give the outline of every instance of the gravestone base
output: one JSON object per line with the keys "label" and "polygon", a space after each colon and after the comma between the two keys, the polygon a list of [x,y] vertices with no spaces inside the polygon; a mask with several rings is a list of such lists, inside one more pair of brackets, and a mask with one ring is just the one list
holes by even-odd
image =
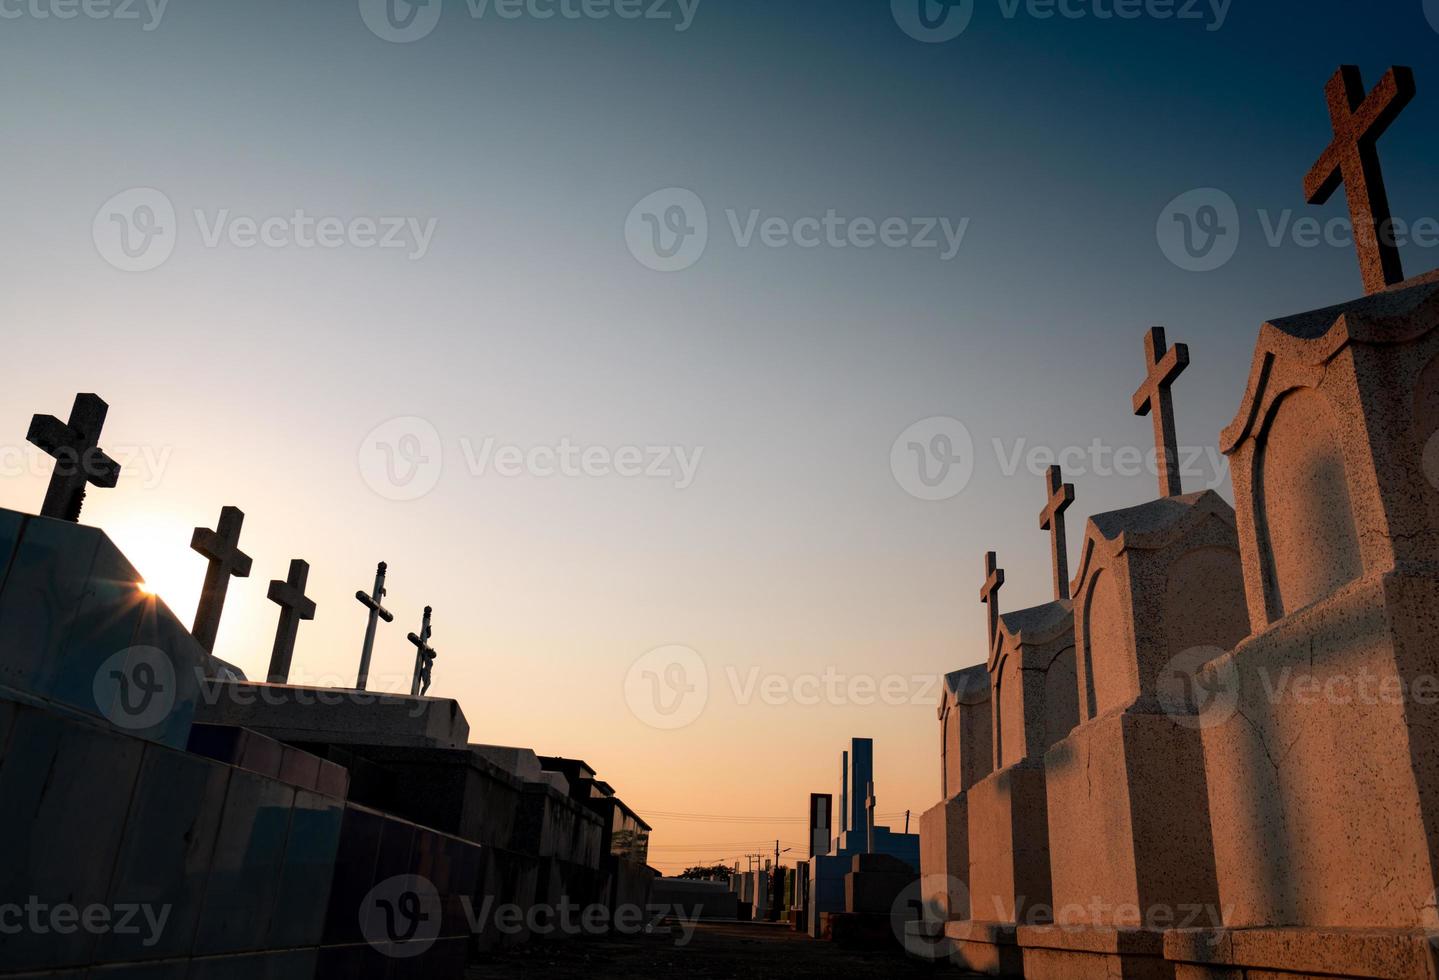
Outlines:
{"label": "gravestone base", "polygon": [[994,977],[1023,978],[1023,954],[1018,944],[1016,927],[1012,924],[967,920],[948,922],[944,928],[945,937],[951,945],[949,962],[975,973]]}
{"label": "gravestone base", "polygon": [[925,812],[920,819],[921,859],[921,896],[924,917],[941,923],[950,919],[969,917],[970,909],[968,888],[969,878],[969,841],[968,794],[963,792]]}
{"label": "gravestone base", "polygon": [[1338,937],[1353,929],[1415,930],[1435,925],[1434,825],[1439,816],[1439,716],[1430,686],[1439,669],[1439,577],[1401,569],[1359,579],[1268,627],[1206,667],[1201,682],[1211,690],[1232,692],[1230,705],[1218,704],[1203,733],[1218,885],[1226,927],[1259,931],[1280,924]]}
{"label": "gravestone base", "polygon": [[968,790],[971,915],[977,922],[1008,923],[1011,930],[1016,923],[1048,924],[1052,901],[1045,770],[1038,765],[1020,764],[995,772]]}
{"label": "gravestone base", "polygon": [[1275,928],[1247,929],[1171,930],[1165,935],[1164,954],[1175,966],[1174,980],[1300,980],[1342,978],[1351,980],[1426,980],[1439,975],[1439,933],[1431,931]]}
{"label": "gravestone base", "polygon": [[1017,934],[1022,951],[1025,980],[1175,980],[1175,965],[1166,960],[1164,954],[1165,932],[1158,930],[1081,925],[1022,927]]}

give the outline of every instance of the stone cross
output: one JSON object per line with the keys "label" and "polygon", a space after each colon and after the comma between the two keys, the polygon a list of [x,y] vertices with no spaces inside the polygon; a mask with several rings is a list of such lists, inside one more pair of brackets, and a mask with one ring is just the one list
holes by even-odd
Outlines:
{"label": "stone cross", "polygon": [[432,630],[431,621],[433,608],[428,606],[424,610],[421,634],[410,633],[407,638],[417,649],[416,658],[412,680],[411,696],[422,696],[427,693],[432,681],[431,668],[434,661],[437,657],[437,653],[430,645]]}
{"label": "stone cross", "polygon": [[1376,143],[1412,99],[1417,91],[1412,69],[1394,66],[1366,98],[1359,67],[1343,65],[1328,83],[1325,90],[1335,138],[1308,174],[1303,188],[1309,204],[1324,205],[1342,184],[1346,192],[1365,290],[1371,295],[1403,280],[1402,265]]}
{"label": "stone cross", "polygon": [[999,593],[1005,582],[1005,571],[997,566],[997,553],[987,552],[985,558],[986,581],[980,592],[980,600],[988,606],[988,635],[991,652],[998,634],[999,622],[999,612],[998,603]]}
{"label": "stone cross", "polygon": [[270,683],[287,684],[300,621],[314,620],[317,606],[305,594],[309,570],[308,562],[297,559],[291,561],[287,581],[270,581],[268,598],[282,607],[267,678]]}
{"label": "stone cross", "polygon": [[225,506],[222,510],[215,530],[195,528],[192,538],[191,548],[209,560],[201,598],[196,612],[192,634],[198,643],[208,652],[213,652],[231,577],[246,578],[251,574],[252,558],[239,550],[238,544],[244,520],[243,512],[232,506]]}
{"label": "stone cross", "polygon": [[1066,528],[1064,513],[1075,501],[1074,485],[1063,482],[1061,466],[1052,464],[1048,469],[1047,478],[1048,497],[1046,505],[1040,515],[1040,529],[1051,531],[1053,576],[1056,601],[1070,598]]}
{"label": "stone cross", "polygon": [[1152,415],[1157,455],[1156,459],[1161,497],[1172,497],[1182,495],[1182,479],[1179,469],[1179,456],[1171,390],[1172,384],[1190,364],[1187,344],[1177,343],[1170,349],[1167,345],[1164,327],[1155,326],[1145,336],[1146,365],[1149,375],[1133,397],[1133,409],[1137,416]]}
{"label": "stone cross", "polygon": [[374,642],[376,635],[378,621],[382,619],[387,623],[393,622],[395,616],[381,605],[386,592],[385,583],[387,572],[387,563],[381,561],[377,567],[377,571],[372,593],[368,595],[361,591],[356,592],[355,597],[362,604],[368,608],[369,612],[356,688],[360,690],[366,689]]}
{"label": "stone cross", "polygon": [[108,405],[94,393],[77,394],[67,425],[50,415],[34,415],[26,439],[56,459],[56,463],[41,512],[42,517],[78,522],[88,483],[107,490],[117,485],[122,467],[98,448],[98,442],[108,411]]}
{"label": "stone cross", "polygon": [[874,782],[870,781],[867,785],[867,793],[865,802],[867,814],[867,853],[871,854],[875,853],[875,832],[877,800],[876,799]]}

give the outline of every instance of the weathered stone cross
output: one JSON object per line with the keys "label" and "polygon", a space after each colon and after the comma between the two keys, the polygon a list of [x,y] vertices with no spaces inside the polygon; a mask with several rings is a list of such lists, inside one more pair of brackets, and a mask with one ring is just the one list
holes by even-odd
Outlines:
{"label": "weathered stone cross", "polygon": [[871,854],[875,853],[875,832],[877,800],[876,799],[874,782],[870,780],[867,784],[867,794],[865,802],[867,814],[867,853]]}
{"label": "weathered stone cross", "polygon": [[417,649],[416,658],[412,680],[411,696],[421,696],[427,693],[432,681],[431,668],[434,661],[437,657],[437,653],[430,645],[432,630],[431,621],[433,608],[428,606],[424,610],[421,632],[418,636],[414,633],[409,633],[407,638]]}
{"label": "weathered stone cross", "polygon": [[213,652],[231,577],[245,578],[250,575],[252,567],[251,558],[239,550],[238,544],[244,520],[243,512],[232,506],[225,506],[222,510],[215,530],[195,528],[192,538],[191,548],[209,560],[201,598],[196,612],[192,634],[198,643],[208,652]]}
{"label": "weathered stone cross", "polygon": [[387,574],[387,563],[381,561],[377,567],[376,577],[372,593],[368,595],[361,591],[356,592],[356,599],[369,609],[369,614],[356,687],[359,691],[366,688],[378,621],[382,619],[387,623],[393,622],[395,616],[381,605],[382,601],[386,593],[385,582]]}
{"label": "weathered stone cross", "polygon": [[314,620],[317,606],[305,594],[309,570],[308,563],[299,559],[291,560],[287,581],[272,580],[269,586],[268,598],[282,607],[267,678],[270,683],[284,684],[288,682],[299,622]]}
{"label": "weathered stone cross", "polygon": [[1146,365],[1149,373],[1144,383],[1133,396],[1133,409],[1137,416],[1152,415],[1157,455],[1156,459],[1161,497],[1179,496],[1183,493],[1171,390],[1172,384],[1190,364],[1188,346],[1179,342],[1168,349],[1164,328],[1155,326],[1145,336]]}
{"label": "weathered stone cross", "polygon": [[1335,138],[1305,178],[1305,195],[1310,204],[1324,205],[1342,184],[1346,191],[1365,289],[1371,295],[1403,280],[1402,264],[1376,143],[1417,93],[1412,69],[1393,67],[1366,98],[1359,67],[1343,65],[1328,83],[1325,89]]}
{"label": "weathered stone cross", "polygon": [[986,581],[980,592],[980,601],[988,605],[988,633],[990,650],[992,651],[998,633],[999,621],[999,610],[998,605],[999,593],[1005,582],[1005,571],[997,566],[997,553],[987,552],[985,558]]}
{"label": "weathered stone cross", "polygon": [[1065,512],[1075,501],[1074,485],[1063,482],[1061,467],[1057,465],[1050,465],[1047,476],[1048,500],[1040,515],[1040,528],[1051,532],[1053,574],[1056,601],[1070,598]]}
{"label": "weathered stone cross", "polygon": [[26,439],[55,458],[56,463],[41,511],[41,517],[78,522],[88,484],[107,489],[117,486],[122,467],[97,447],[108,411],[108,405],[94,393],[81,393],[76,396],[67,425],[50,415],[34,415]]}

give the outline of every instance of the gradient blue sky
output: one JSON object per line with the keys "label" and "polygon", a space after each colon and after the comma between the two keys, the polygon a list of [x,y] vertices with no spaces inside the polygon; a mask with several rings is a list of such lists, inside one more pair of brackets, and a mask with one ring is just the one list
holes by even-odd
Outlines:
{"label": "gradient blue sky", "polygon": [[[320,618],[300,631],[295,679],[337,680],[352,674],[364,618],[352,595],[387,558],[398,622],[383,632],[375,669],[401,688],[420,606],[436,606],[436,693],[461,699],[477,739],[587,758],[638,810],[782,818],[739,825],[656,818],[654,864],[667,870],[757,850],[765,836],[800,841],[808,792],[833,790],[846,737],[875,736],[881,813],[925,809],[939,797],[933,701],[900,707],[737,704],[725,672],[935,675],[982,659],[981,552],[997,548],[1009,573],[1005,609],[1049,599],[1048,541],[1037,525],[1041,480],[1003,472],[990,445],[1149,447],[1149,421],[1131,417],[1145,327],[1162,322],[1194,355],[1176,390],[1181,442],[1211,447],[1237,407],[1259,323],[1358,295],[1358,267],[1349,249],[1267,245],[1258,211],[1344,217],[1344,201],[1307,209],[1301,179],[1331,137],[1322,87],[1340,63],[1361,64],[1369,86],[1393,63],[1415,67],[1420,92],[1381,147],[1395,213],[1409,220],[1439,216],[1439,36],[1419,2],[1235,2],[1219,31],[1193,21],[1004,18],[999,0],[979,0],[971,27],[953,42],[921,45],[899,29],[886,2],[702,0],[687,32],[656,21],[475,18],[449,0],[433,33],[414,44],[388,44],[366,29],[355,3],[171,0],[159,24],[9,15],[0,20],[0,124],[6,136],[0,305],[9,369],[0,399],[0,447],[21,448],[31,412],[66,413],[75,391],[97,391],[113,406],[105,443],[166,454],[163,471],[92,496],[85,519],[107,529],[187,621],[204,571],[188,535],[229,503],[245,508],[255,578],[237,584],[218,652],[262,674],[275,618],[263,588],[294,556],[309,558]],[[302,208],[311,215],[434,217],[435,235],[422,261],[382,250],[203,247],[192,211],[263,218]],[[693,487],[641,479],[470,476],[456,444],[461,437],[520,445],[679,445],[704,452]],[[970,219],[963,250],[948,263],[931,251],[737,247],[723,212],[796,217],[843,214]],[[433,493],[407,504],[378,497],[358,474],[357,448],[375,426],[399,415],[426,418],[445,439],[445,474]],[[624,677],[639,655],[669,643],[694,648],[712,674],[708,710],[680,732],[654,731],[626,707]],[[890,470],[890,446],[905,427],[933,415],[961,419],[978,448],[974,478],[962,494],[937,503],[908,496]],[[131,187],[159,188],[181,214],[175,254],[153,272],[120,272],[98,254],[91,223],[106,200]],[[637,201],[668,186],[690,189],[707,205],[712,233],[704,258],[684,272],[654,273],[626,250],[625,219]],[[1156,243],[1156,219],[1176,195],[1205,186],[1230,194],[1242,215],[1239,253],[1221,270],[1197,275],[1172,265]],[[1074,545],[1086,514],[1151,498],[1154,479],[1075,475]],[[11,466],[0,481],[0,506],[37,509],[44,476]],[[1439,266],[1438,248],[1406,249],[1411,275]]]}

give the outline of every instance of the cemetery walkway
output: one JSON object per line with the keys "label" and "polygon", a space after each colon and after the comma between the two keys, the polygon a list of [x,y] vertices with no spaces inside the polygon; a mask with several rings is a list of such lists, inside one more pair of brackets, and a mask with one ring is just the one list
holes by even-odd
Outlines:
{"label": "cemetery walkway", "polygon": [[961,975],[951,969],[942,971],[928,964],[909,960],[899,951],[861,952],[844,950],[825,942],[818,942],[780,925],[749,923],[701,923],[687,945],[676,946],[676,934],[533,944],[470,966],[466,980],[626,980],[681,976],[688,980],[779,980],[860,980]]}

